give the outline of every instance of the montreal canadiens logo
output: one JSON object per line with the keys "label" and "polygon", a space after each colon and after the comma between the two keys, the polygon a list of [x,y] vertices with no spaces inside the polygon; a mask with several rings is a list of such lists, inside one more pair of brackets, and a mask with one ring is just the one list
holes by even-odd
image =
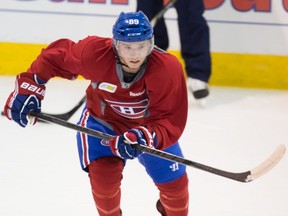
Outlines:
{"label": "montreal canadiens logo", "polygon": [[120,115],[127,118],[132,119],[136,119],[144,117],[145,114],[149,103],[148,99],[146,99],[141,101],[135,102],[121,102],[106,100],[106,101],[115,112]]}
{"label": "montreal canadiens logo", "polygon": [[101,145],[106,146],[110,146],[109,141],[107,140],[101,140]]}

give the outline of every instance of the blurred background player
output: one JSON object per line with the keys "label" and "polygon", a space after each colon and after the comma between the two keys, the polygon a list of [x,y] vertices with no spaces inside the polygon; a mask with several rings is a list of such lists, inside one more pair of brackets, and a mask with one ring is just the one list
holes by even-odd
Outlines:
{"label": "blurred background player", "polygon": [[[28,123],[27,116],[31,110],[41,112],[41,101],[45,95],[45,85],[47,81],[56,76],[73,80],[79,75],[92,82],[86,90],[87,101],[78,124],[82,126],[94,129],[115,136],[110,140],[103,140],[78,132],[77,141],[81,168],[89,174],[93,197],[100,216],[118,216],[123,215],[120,208],[121,194],[121,181],[123,177],[123,170],[128,159],[138,158],[139,162],[143,165],[159,191],[159,199],[156,203],[157,210],[164,216],[187,216],[189,203],[188,179],[185,166],[177,163],[146,154],[134,149],[130,146],[140,144],[155,148],[180,156],[183,156],[178,140],[183,132],[186,124],[188,108],[187,93],[183,71],[181,64],[174,56],[154,47],[153,29],[147,17],[141,12],[134,12],[130,13],[121,13],[113,27],[113,38],[106,38],[95,36],[90,36],[76,43],[68,39],[60,39],[52,43],[45,49],[41,53],[26,72],[19,74],[16,78],[15,90],[8,97],[4,110],[5,115],[25,128]],[[136,191],[140,185],[136,183],[132,186]],[[140,195],[134,201],[140,201],[144,198]],[[138,215],[136,208],[134,215]]]}
{"label": "blurred background player", "polygon": [[[202,99],[209,95],[208,83],[211,75],[210,39],[209,32],[209,28],[206,20],[203,15],[205,10],[203,0],[177,0],[174,4],[178,17],[178,23],[181,47],[181,54],[184,60],[186,72],[188,76],[187,83],[195,99]],[[170,1],[164,0],[137,0],[137,11],[142,10],[151,21],[162,8],[164,6],[162,5]],[[159,46],[162,50],[167,50],[169,46],[169,40],[164,18],[162,17],[157,23],[154,29],[155,45]]]}

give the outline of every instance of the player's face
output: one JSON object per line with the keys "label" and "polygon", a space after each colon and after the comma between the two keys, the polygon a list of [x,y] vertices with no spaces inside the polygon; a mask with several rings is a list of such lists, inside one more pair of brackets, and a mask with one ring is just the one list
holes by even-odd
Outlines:
{"label": "player's face", "polygon": [[138,68],[142,65],[150,51],[151,44],[150,40],[144,40],[146,41],[134,42],[130,42],[118,41],[116,48],[119,56],[121,60],[124,63],[130,68]]}

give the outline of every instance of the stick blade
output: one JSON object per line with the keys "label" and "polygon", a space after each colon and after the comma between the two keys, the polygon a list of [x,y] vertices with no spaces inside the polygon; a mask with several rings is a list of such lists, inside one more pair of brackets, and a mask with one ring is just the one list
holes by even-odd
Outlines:
{"label": "stick blade", "polygon": [[249,182],[254,180],[262,176],[269,171],[275,166],[278,164],[278,163],[283,157],[286,151],[286,149],[285,145],[282,144],[277,147],[277,148],[268,158],[256,167],[249,172],[252,173],[248,176],[247,177],[246,182]]}

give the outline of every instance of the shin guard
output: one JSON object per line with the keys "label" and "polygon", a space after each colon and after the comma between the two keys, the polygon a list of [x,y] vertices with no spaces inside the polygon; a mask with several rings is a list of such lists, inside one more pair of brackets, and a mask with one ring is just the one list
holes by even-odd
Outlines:
{"label": "shin guard", "polygon": [[121,186],[122,174],[124,164],[122,159],[115,157],[104,157],[96,160],[92,162],[89,166],[89,173],[90,181],[92,189],[93,196],[99,215],[100,216],[121,216],[120,204],[121,194],[120,184]]}
{"label": "shin guard", "polygon": [[165,210],[165,216],[187,216],[188,214],[189,201],[188,180],[188,178],[186,172],[183,176],[171,182],[160,184],[156,184],[160,192],[160,200]]}

